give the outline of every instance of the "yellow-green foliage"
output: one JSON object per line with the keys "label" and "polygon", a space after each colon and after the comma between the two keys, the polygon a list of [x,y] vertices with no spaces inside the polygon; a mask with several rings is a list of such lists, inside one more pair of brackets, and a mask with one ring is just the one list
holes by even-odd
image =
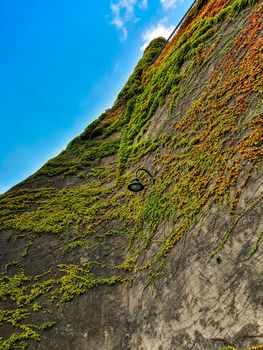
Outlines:
{"label": "yellow-green foliage", "polygon": [[[248,24],[249,28],[243,31],[251,31],[254,37],[240,43],[240,38],[232,38],[227,50],[221,52],[220,65],[210,77],[201,93],[182,116],[167,132],[162,133],[155,139],[139,139],[157,107],[163,104],[165,95],[172,95],[171,102],[170,120],[177,117],[175,110],[179,102],[180,92],[189,89],[187,77],[218,53],[215,46],[203,45],[200,50],[191,52],[207,41],[210,36],[227,17],[238,13],[249,2],[236,0],[232,5],[222,9],[212,16],[202,18],[184,31],[170,50],[157,65],[150,66],[150,58],[163,41],[158,39],[154,41],[136,68],[134,74],[120,94],[113,109],[125,115],[126,124],[121,137],[119,152],[118,187],[109,183],[116,175],[115,165],[94,167],[88,172],[80,173],[80,177],[100,179],[77,187],[60,190],[48,189],[30,190],[22,191],[2,197],[0,204],[3,209],[1,213],[1,223],[6,227],[32,234],[37,233],[52,232],[58,234],[72,232],[78,239],[73,238],[65,247],[65,252],[82,247],[97,246],[95,241],[88,242],[82,238],[90,234],[94,234],[101,223],[117,220],[127,227],[132,227],[130,247],[132,261],[150,247],[158,225],[166,219],[172,220],[174,229],[158,243],[160,248],[145,266],[149,268],[155,262],[161,263],[176,243],[189,229],[202,213],[216,203],[227,203],[233,212],[241,191],[238,190],[230,197],[230,188],[235,185],[246,161],[257,162],[261,155],[260,124],[257,112],[253,115],[249,114],[249,97],[252,90],[256,95],[260,88],[260,80],[255,78],[260,70],[256,60],[259,55],[258,28],[257,20]],[[116,146],[119,141],[96,140],[92,138],[102,123],[106,124],[108,113],[87,128],[84,133],[70,143],[69,148],[51,163],[58,164],[60,159],[77,158],[95,160],[107,154],[116,153]],[[128,163],[141,162],[148,154],[152,155],[152,167],[162,164],[154,185],[149,191],[135,196],[122,189],[127,177],[122,175],[122,171]],[[240,218],[238,217],[224,235],[222,244],[215,252],[222,248],[226,240]],[[126,112],[118,107],[120,101],[129,99]],[[247,52],[242,59],[234,59],[240,50]],[[182,64],[191,58],[191,63],[182,69]],[[31,206],[35,206],[34,210],[26,211]]]}
{"label": "yellow-green foliage", "polygon": [[82,294],[88,289],[95,288],[93,287],[105,284],[110,285],[115,284],[118,282],[123,282],[124,280],[117,276],[112,276],[109,278],[94,278],[91,272],[92,267],[90,263],[85,263],[81,266],[77,266],[72,264],[68,265],[62,264],[58,266],[59,271],[66,273],[60,278],[56,282],[57,287],[53,293],[52,291],[52,297],[58,298],[62,301],[68,301],[76,295]]}
{"label": "yellow-green foliage", "polygon": [[127,165],[130,156],[133,152],[134,148],[140,137],[147,128],[150,119],[156,111],[158,107],[164,103],[167,95],[173,95],[174,100],[178,94],[178,86],[184,76],[181,71],[181,68],[186,61],[193,57],[198,53],[200,45],[209,39],[218,29],[218,25],[227,15],[236,14],[243,8],[248,5],[248,1],[244,0],[235,0],[233,4],[223,9],[213,17],[207,17],[203,18],[184,33],[156,69],[154,65],[152,69],[145,71],[144,84],[144,88],[141,93],[133,101],[133,107],[131,111],[129,121],[125,126],[120,143],[119,156],[119,171],[121,172]]}
{"label": "yellow-green foliage", "polygon": [[21,349],[23,350],[27,348],[28,340],[39,341],[40,341],[41,337],[39,333],[34,329],[35,327],[31,325],[27,325],[25,324],[23,325],[17,325],[17,329],[18,328],[20,332],[16,332],[11,335],[8,339],[4,340],[3,341],[1,337],[0,340],[0,346],[2,350],[17,349]]}
{"label": "yellow-green foliage", "polygon": [[91,169],[87,172],[82,172],[77,175],[78,177],[83,178],[91,178],[102,179],[106,181],[109,181],[114,180],[115,176],[115,169],[113,165],[108,165],[110,166],[101,166],[95,167]]}
{"label": "yellow-green foliage", "polygon": [[[249,204],[243,213],[234,213],[243,188],[250,177],[250,172],[242,184],[236,187],[243,169],[248,164],[255,167],[262,156],[262,121],[259,114],[260,109],[259,94],[261,87],[259,24],[259,5],[251,6],[257,1],[235,0],[228,6],[219,5],[211,15],[199,11],[202,7],[213,2],[199,1],[187,26],[183,26],[161,56],[152,64],[154,57],[165,41],[159,38],[151,43],[128,82],[120,93],[112,109],[107,111],[69,144],[66,150],[42,167],[31,181],[37,181],[38,176],[77,175],[76,181],[84,184],[61,189],[44,188],[15,191],[0,197],[0,223],[4,228],[15,229],[19,236],[24,235],[30,242],[20,256],[25,261],[37,234],[52,233],[64,238],[59,247],[64,254],[65,262],[55,266],[43,276],[30,276],[17,264],[19,272],[12,275],[8,273],[9,265],[0,278],[0,300],[13,302],[14,309],[0,311],[0,325],[6,323],[14,327],[14,333],[7,339],[0,339],[0,349],[25,349],[29,339],[39,340],[41,331],[52,326],[52,322],[36,326],[25,323],[33,313],[42,313],[50,303],[68,301],[92,288],[127,281],[132,275],[132,271],[147,270],[151,278],[161,277],[166,257],[176,244],[212,206],[226,204],[233,215],[233,222],[222,237],[222,242],[213,255],[223,248],[240,219],[261,202],[260,198]],[[127,190],[127,184],[132,178],[129,170],[150,163],[155,175],[155,184],[140,193],[134,194]],[[71,261],[79,250],[92,256],[94,250],[103,252],[96,263],[103,269],[98,276],[92,271],[93,261],[81,264]],[[165,103],[167,115],[165,123],[151,135],[145,135],[154,114]],[[225,41],[224,30],[238,13],[248,6],[243,16],[238,37],[231,35]],[[114,267],[108,257],[115,249],[126,257]],[[217,62],[205,82],[198,76],[203,69],[213,61]],[[186,107],[179,104],[185,95],[191,96],[198,87],[199,93]],[[262,239],[262,233],[255,239],[249,255],[255,254]],[[156,236],[162,223],[169,223],[162,237]],[[105,166],[100,160],[111,155],[118,155],[118,164],[111,157]],[[142,175],[142,181],[147,183],[148,179]],[[200,85],[194,85],[194,77]],[[227,346],[224,350],[235,348]]]}
{"label": "yellow-green foliage", "polygon": [[254,244],[251,248],[248,254],[250,257],[254,255],[257,251],[260,243],[263,237],[263,232],[261,232],[256,239]]}
{"label": "yellow-green foliage", "polygon": [[15,210],[16,214],[20,211],[23,211],[30,208],[35,202],[51,197],[55,190],[51,188],[41,188],[39,189],[26,189],[13,192],[7,195],[0,195],[0,221],[2,217],[8,217],[9,214],[13,214]]}
{"label": "yellow-green foliage", "polygon": [[[164,40],[159,39],[153,42],[136,68],[133,75],[120,94],[113,109],[114,113],[118,110],[122,116],[129,111],[125,118],[126,123],[120,139],[118,177],[118,187],[108,183],[117,175],[114,166],[98,166],[79,176],[99,179],[77,187],[60,190],[44,189],[22,191],[2,197],[0,204],[3,209],[1,213],[1,223],[6,227],[32,234],[37,233],[52,232],[58,234],[70,232],[81,239],[69,241],[64,249],[70,251],[79,247],[89,246],[81,237],[96,233],[96,229],[101,223],[117,220],[125,226],[132,227],[130,247],[132,257],[137,256],[150,246],[158,225],[166,219],[172,220],[174,229],[160,241],[160,248],[145,266],[149,267],[154,262],[163,260],[176,243],[189,229],[202,213],[216,203],[227,203],[233,212],[241,191],[238,190],[230,197],[230,190],[236,183],[246,161],[257,162],[261,155],[260,122],[257,113],[251,116],[249,108],[249,98],[251,91],[256,95],[260,88],[260,81],[254,77],[260,73],[257,61],[259,55],[258,24],[256,20],[248,23],[244,31],[253,33],[246,41],[233,37],[226,51],[221,51],[220,65],[210,77],[201,93],[182,116],[170,128],[169,133],[162,133],[155,139],[140,139],[157,107],[163,104],[167,95],[172,96],[171,103],[170,120],[177,117],[176,107],[179,103],[180,93],[189,89],[187,75],[193,74],[217,53],[216,46],[203,45],[200,50],[195,51],[201,43],[205,43],[221,23],[250,3],[236,0],[230,6],[223,8],[212,16],[202,18],[184,31],[160,62],[151,66],[150,59]],[[111,141],[104,139],[93,139],[101,123],[106,123],[109,112],[86,129],[84,133],[70,143],[69,147],[51,162],[54,166],[64,159],[84,159],[93,161],[107,155],[116,153],[119,141]],[[122,170],[129,164],[142,161],[147,155],[152,155],[152,167],[162,164],[154,185],[149,191],[139,194],[136,198],[122,189],[127,177],[122,175]],[[239,219],[237,217],[223,238],[223,245]],[[117,106],[130,98],[126,112]],[[238,59],[238,51],[246,52],[242,59]],[[183,64],[190,59],[191,63],[182,68]],[[31,206],[34,210],[26,211]]]}
{"label": "yellow-green foliage", "polygon": [[[55,325],[55,322],[49,321],[41,325],[22,324],[21,322],[27,320],[32,312],[42,312],[43,306],[55,300],[62,302],[67,302],[75,296],[83,294],[89,289],[102,285],[112,285],[121,282],[127,281],[119,276],[113,276],[102,278],[98,278],[94,277],[91,271],[92,265],[88,262],[81,265],[67,264],[61,264],[57,266],[58,277],[47,279],[51,271],[41,276],[26,276],[23,270],[18,274],[11,276],[4,272],[0,277],[0,301],[12,300],[15,308],[11,310],[0,310],[0,327],[6,323],[11,325],[16,331],[7,339],[0,338],[0,349],[26,349],[29,340],[39,341],[41,338],[41,332],[51,328]],[[43,295],[46,299],[40,299]]]}
{"label": "yellow-green foliage", "polygon": [[[43,200],[38,201],[33,197],[31,204],[38,204],[36,210],[22,213],[16,216],[4,215],[1,222],[7,227],[14,228],[21,231],[40,232],[49,232],[58,233],[65,232],[74,224],[77,230],[80,223],[87,225],[93,221],[95,215],[97,215],[106,208],[112,205],[104,199],[112,192],[112,188],[106,187],[102,187],[100,182],[96,181],[93,181],[89,183],[75,188],[69,188],[54,192],[52,192],[52,196]],[[8,215],[12,207],[12,205],[8,207]]]}
{"label": "yellow-green foliage", "polygon": [[10,324],[15,330],[8,339],[4,339],[0,336],[0,348],[4,350],[15,349],[26,349],[29,340],[40,341],[41,337],[39,331],[43,331],[47,330],[51,328],[55,325],[55,322],[50,321],[43,324],[39,326],[30,324],[21,324],[20,322],[28,317],[30,313],[28,309],[22,308],[12,310],[0,310],[0,327],[5,323]]}

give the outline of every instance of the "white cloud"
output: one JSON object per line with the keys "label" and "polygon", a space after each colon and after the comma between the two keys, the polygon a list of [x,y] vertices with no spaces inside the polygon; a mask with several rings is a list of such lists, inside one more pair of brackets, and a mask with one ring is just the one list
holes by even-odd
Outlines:
{"label": "white cloud", "polygon": [[144,32],[142,36],[143,42],[143,44],[140,49],[143,51],[147,47],[151,40],[153,40],[153,39],[161,36],[167,39],[170,35],[172,32],[174,28],[174,26],[167,26],[162,22],[160,22],[155,25],[151,27]]}
{"label": "white cloud", "polygon": [[133,21],[131,22],[136,22],[137,18],[135,14],[135,9],[137,5],[141,10],[146,10],[148,5],[148,0],[118,0],[116,1],[111,3],[110,7],[113,15],[113,20],[112,18],[111,24],[115,25],[121,32],[122,34],[122,38],[124,41],[127,37],[128,33],[126,26],[127,23]]}
{"label": "white cloud", "polygon": [[160,0],[160,1],[162,5],[165,9],[170,9],[175,7],[177,3],[177,0]]}
{"label": "white cloud", "polygon": [[143,1],[139,2],[139,7],[144,10],[146,10],[148,6],[148,0],[141,0]]}

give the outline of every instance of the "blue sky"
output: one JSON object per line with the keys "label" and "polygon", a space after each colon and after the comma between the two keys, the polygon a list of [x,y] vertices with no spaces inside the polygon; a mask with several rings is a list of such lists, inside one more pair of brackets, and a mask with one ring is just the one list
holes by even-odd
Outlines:
{"label": "blue sky", "polygon": [[1,127],[0,150],[0,193],[2,193],[34,172],[50,158],[58,154],[74,136],[78,135],[89,123],[100,115],[105,109],[110,107],[135,66],[149,40],[161,35],[168,36],[192,3],[192,0],[62,0],[0,0],[0,113]]}

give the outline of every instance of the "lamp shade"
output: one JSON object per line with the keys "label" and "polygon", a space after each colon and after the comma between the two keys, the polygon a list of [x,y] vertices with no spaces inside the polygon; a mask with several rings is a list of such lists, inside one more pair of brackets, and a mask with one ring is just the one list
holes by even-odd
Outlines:
{"label": "lamp shade", "polygon": [[139,178],[135,178],[128,186],[128,189],[133,192],[138,192],[143,190],[144,188],[144,187],[141,182],[137,179]]}

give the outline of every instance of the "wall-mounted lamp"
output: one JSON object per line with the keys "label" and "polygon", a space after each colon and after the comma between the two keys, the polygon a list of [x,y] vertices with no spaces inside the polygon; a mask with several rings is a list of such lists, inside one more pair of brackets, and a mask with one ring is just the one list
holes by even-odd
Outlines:
{"label": "wall-mounted lamp", "polygon": [[138,192],[143,190],[144,189],[144,185],[140,182],[137,175],[139,171],[143,171],[147,173],[150,177],[153,185],[155,181],[151,173],[147,170],[143,168],[138,168],[136,172],[136,176],[128,186],[128,189],[133,192]]}

